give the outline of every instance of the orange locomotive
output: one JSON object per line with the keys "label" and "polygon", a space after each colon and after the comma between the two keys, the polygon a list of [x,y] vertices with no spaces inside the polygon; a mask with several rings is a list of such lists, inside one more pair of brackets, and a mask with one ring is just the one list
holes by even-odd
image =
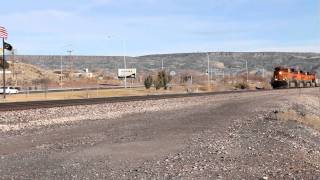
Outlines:
{"label": "orange locomotive", "polygon": [[292,68],[276,67],[274,73],[272,80],[271,79],[271,84],[273,88],[294,88],[299,87],[297,88],[310,87],[314,87],[319,86],[319,83],[316,77],[316,73],[312,72],[305,72]]}

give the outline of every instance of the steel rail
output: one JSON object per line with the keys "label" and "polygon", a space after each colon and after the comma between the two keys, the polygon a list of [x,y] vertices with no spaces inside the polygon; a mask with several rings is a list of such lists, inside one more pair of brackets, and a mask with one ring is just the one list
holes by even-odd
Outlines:
{"label": "steel rail", "polygon": [[[38,101],[16,102],[10,102],[0,103],[0,112],[9,111],[14,111],[47,108],[62,107],[71,106],[88,105],[101,104],[110,103],[138,101],[156,100],[165,99],[181,98],[188,97],[194,97],[207,96],[233,94],[260,92],[273,91],[275,90],[241,90],[239,91],[225,91],[217,92],[195,93],[169,94],[156,95],[136,96],[111,97],[98,98],[78,99],[51,100],[45,101]],[[278,91],[285,90],[289,90],[287,89],[275,89]]]}

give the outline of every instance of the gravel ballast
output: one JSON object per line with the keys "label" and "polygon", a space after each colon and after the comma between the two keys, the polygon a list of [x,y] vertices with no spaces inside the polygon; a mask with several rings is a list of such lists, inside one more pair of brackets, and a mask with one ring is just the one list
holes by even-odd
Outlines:
{"label": "gravel ballast", "polygon": [[[300,92],[293,90],[234,94],[132,102],[31,110],[0,113],[0,179],[320,179],[320,132],[312,122],[318,122],[314,119],[307,122],[300,121],[304,118],[320,118],[320,98],[319,89],[304,89]],[[287,116],[287,112],[295,112],[295,117]]]}

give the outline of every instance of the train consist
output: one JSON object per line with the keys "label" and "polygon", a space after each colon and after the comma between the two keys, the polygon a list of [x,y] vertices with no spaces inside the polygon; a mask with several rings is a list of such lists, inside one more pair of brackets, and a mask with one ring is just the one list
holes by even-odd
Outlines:
{"label": "train consist", "polygon": [[306,72],[292,68],[279,67],[275,67],[274,74],[272,78],[271,83],[272,87],[276,89],[279,88],[295,88],[314,87],[319,87],[320,85],[319,79],[317,79],[317,77],[316,73],[312,72]]}

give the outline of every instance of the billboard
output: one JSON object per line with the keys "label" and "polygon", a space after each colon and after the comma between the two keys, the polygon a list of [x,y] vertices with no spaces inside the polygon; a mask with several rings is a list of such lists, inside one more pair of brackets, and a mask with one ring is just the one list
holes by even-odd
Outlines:
{"label": "billboard", "polygon": [[136,78],[136,69],[118,69],[118,78],[121,79],[126,78],[124,77],[129,78]]}

